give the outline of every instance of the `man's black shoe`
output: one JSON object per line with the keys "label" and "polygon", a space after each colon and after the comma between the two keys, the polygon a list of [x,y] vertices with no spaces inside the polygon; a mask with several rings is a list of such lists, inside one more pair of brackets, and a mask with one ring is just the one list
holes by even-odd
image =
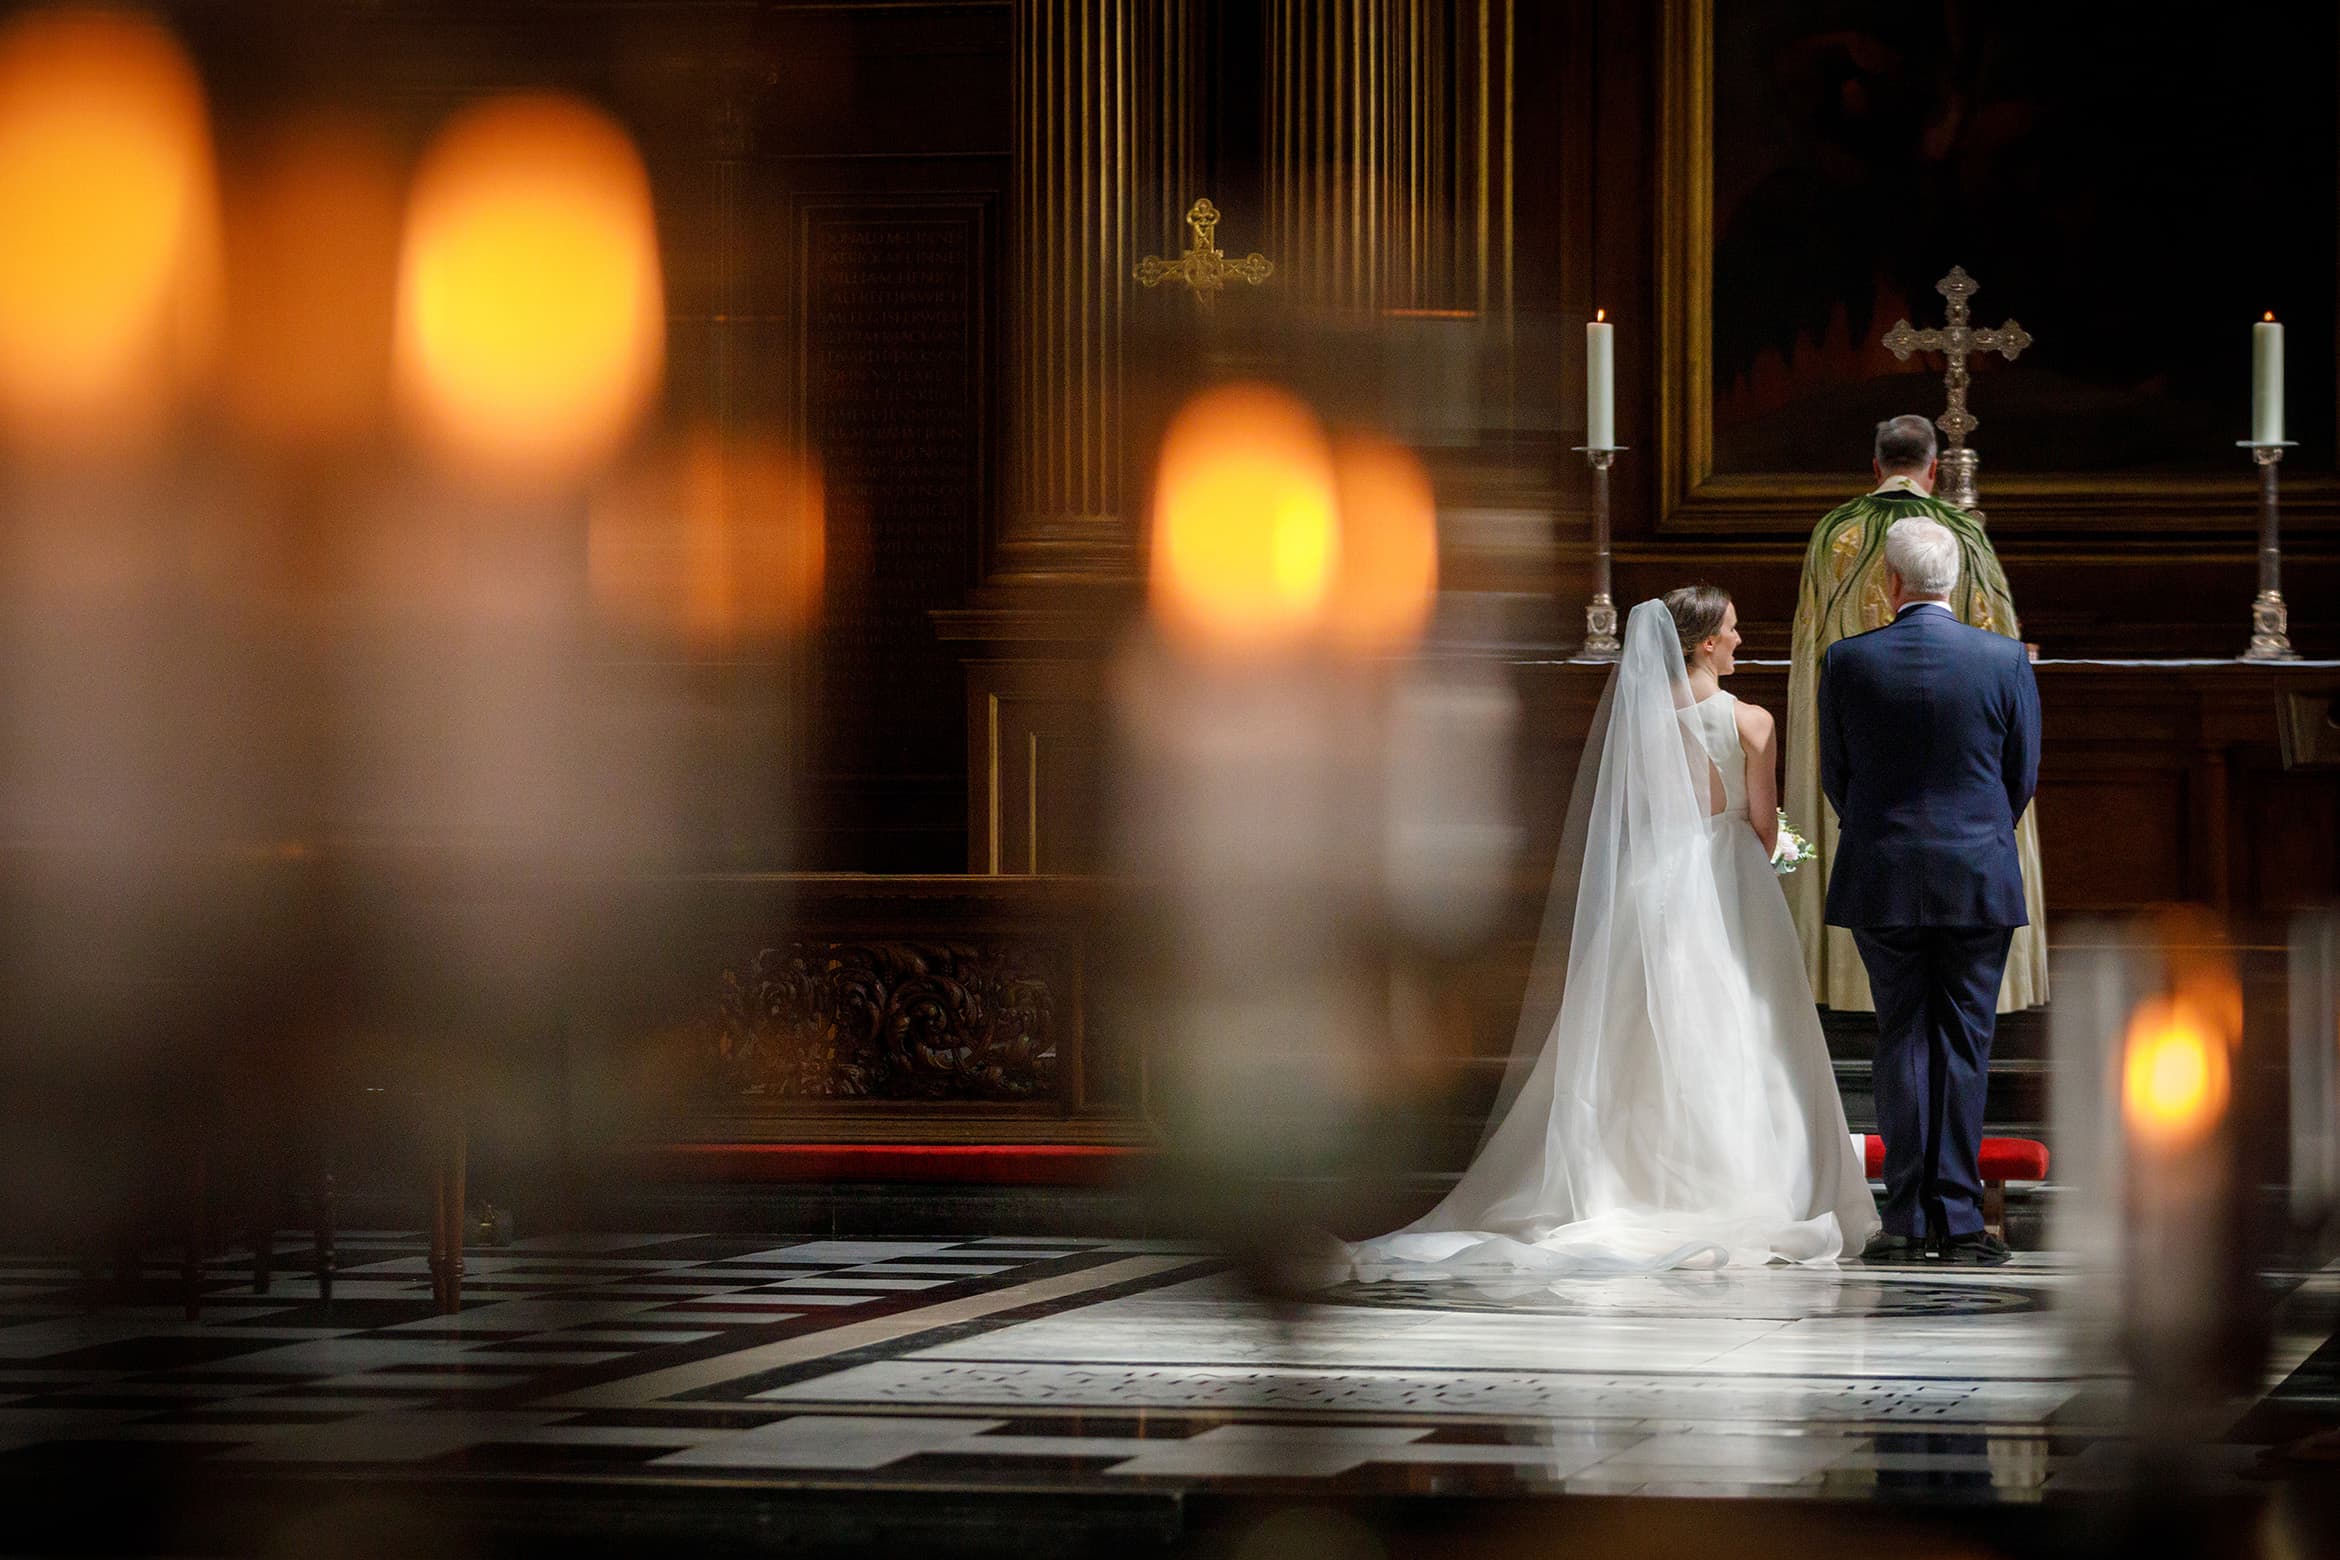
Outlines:
{"label": "man's black shoe", "polygon": [[1865,1246],[1860,1258],[1864,1263],[1890,1264],[1897,1263],[1916,1263],[1924,1261],[1928,1256],[1925,1242],[1917,1238],[1886,1233],[1880,1233],[1871,1237]]}
{"label": "man's black shoe", "polygon": [[1984,1230],[1968,1234],[1945,1237],[1932,1244],[1938,1260],[1951,1265],[1998,1266],[2012,1261],[2013,1251],[2003,1240]]}

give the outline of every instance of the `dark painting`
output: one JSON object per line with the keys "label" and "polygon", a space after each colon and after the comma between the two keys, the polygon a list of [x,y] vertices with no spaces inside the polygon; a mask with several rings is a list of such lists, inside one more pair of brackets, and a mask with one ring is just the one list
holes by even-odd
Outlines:
{"label": "dark painting", "polygon": [[1982,423],[1972,438],[1989,474],[2235,472],[2249,417],[2249,324],[2270,309],[2287,325],[2289,430],[2298,463],[2330,470],[2334,441],[2336,115],[2328,87],[2340,42],[2335,7],[2270,4],[2105,6],[2020,0],[1859,4],[1785,0],[1714,0],[1713,395],[1717,474],[1833,470],[1865,464],[1870,424],[1894,412],[1943,410],[1939,358],[1897,363],[1878,341],[1904,315],[1920,328],[1942,324],[1944,302],[1933,285],[1956,263],[1982,284],[1972,306],[1977,327],[2017,318],[2037,342],[2017,363],[1978,360],[1971,401]]}

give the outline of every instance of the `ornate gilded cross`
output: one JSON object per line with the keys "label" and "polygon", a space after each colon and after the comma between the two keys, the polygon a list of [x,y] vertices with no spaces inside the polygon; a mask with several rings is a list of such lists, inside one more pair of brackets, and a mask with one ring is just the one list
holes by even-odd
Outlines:
{"label": "ornate gilded cross", "polygon": [[1969,380],[1968,360],[1970,353],[2000,351],[2011,362],[2034,340],[2013,318],[1997,329],[1973,329],[1969,323],[1969,298],[1980,288],[1962,267],[1955,266],[1935,287],[1947,300],[1946,327],[1916,331],[1906,319],[1898,320],[1882,339],[1882,344],[1904,362],[1917,350],[1942,352],[1946,359],[1947,409],[1936,421],[1948,438],[1948,448],[1956,451],[1979,422],[1966,406]]}
{"label": "ornate gilded cross", "polygon": [[1215,298],[1231,276],[1256,287],[1273,274],[1274,264],[1256,251],[1244,258],[1230,261],[1216,245],[1215,232],[1221,214],[1208,198],[1197,200],[1185,218],[1194,234],[1194,243],[1174,261],[1151,256],[1142,260],[1134,273],[1143,287],[1152,288],[1167,280],[1190,288],[1206,312],[1215,306]]}

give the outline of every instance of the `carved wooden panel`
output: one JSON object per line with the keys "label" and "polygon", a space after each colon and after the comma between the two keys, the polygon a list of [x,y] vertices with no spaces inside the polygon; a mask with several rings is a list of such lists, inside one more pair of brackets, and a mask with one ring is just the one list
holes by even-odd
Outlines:
{"label": "carved wooden panel", "polygon": [[762,951],[743,968],[726,969],[716,1014],[701,1031],[703,1081],[713,1092],[745,1100],[1029,1101],[1054,1096],[1061,1076],[1054,1035],[1057,1003],[1044,953],[1012,941],[800,941]]}
{"label": "carved wooden panel", "polygon": [[1092,1022],[1092,971],[1112,917],[1107,886],[1092,878],[957,875],[713,874],[614,887],[614,914],[630,928],[649,920],[670,929],[660,968],[625,980],[637,1014],[618,1044],[641,1065],[610,1075],[618,1096],[594,1108],[638,1121],[637,1134],[695,1142],[1128,1142],[1144,1136],[1144,1067],[1127,1036]]}

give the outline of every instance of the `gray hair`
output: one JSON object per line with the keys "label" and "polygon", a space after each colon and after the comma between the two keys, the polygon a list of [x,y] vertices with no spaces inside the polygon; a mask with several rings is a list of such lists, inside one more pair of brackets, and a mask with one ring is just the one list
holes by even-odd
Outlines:
{"label": "gray hair", "polygon": [[1957,539],[1946,527],[1931,519],[1912,517],[1896,521],[1888,530],[1885,543],[1885,565],[1901,579],[1906,594],[1922,597],[1947,597],[1958,581],[1962,557]]}
{"label": "gray hair", "polygon": [[1879,469],[1888,473],[1913,474],[1923,472],[1937,457],[1938,446],[1933,424],[1920,415],[1906,414],[1885,420],[1877,425],[1874,444],[1874,459]]}

